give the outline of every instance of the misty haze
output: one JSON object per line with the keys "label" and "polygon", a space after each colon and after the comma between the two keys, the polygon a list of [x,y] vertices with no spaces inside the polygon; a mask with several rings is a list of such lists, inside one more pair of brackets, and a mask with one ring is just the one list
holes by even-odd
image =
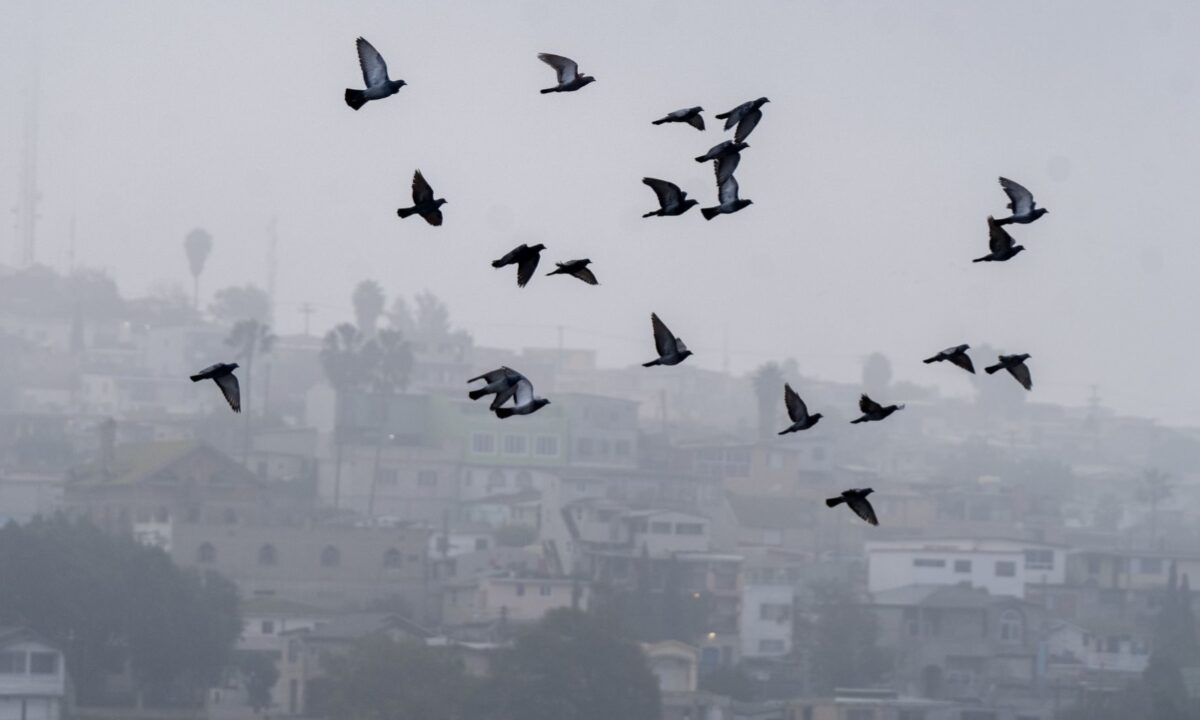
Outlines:
{"label": "misty haze", "polygon": [[0,720],[1200,720],[1200,384],[1189,309],[1200,303],[1195,198],[1200,191],[1200,5],[1182,2],[793,2],[577,1],[132,3],[6,0],[0,17],[0,413]]}

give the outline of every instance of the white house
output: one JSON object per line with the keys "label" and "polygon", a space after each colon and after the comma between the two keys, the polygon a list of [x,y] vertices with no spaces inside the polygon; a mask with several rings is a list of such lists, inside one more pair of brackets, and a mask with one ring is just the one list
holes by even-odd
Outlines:
{"label": "white house", "polygon": [[456,583],[446,583],[442,593],[442,622],[447,625],[455,625],[494,622],[502,618],[512,622],[533,622],[539,620],[548,612],[555,609],[572,607],[576,603],[575,594],[579,593],[578,604],[581,609],[586,609],[588,600],[588,585],[567,578],[523,577],[507,574],[477,577]]}
{"label": "white house", "polygon": [[791,651],[793,634],[794,595],[791,585],[779,583],[769,584],[748,583],[743,586],[740,605],[739,632],[741,640],[741,654],[743,658],[776,657],[786,655]]}
{"label": "white house", "polygon": [[18,720],[57,720],[61,717],[66,693],[66,671],[62,652],[30,631],[22,628],[0,627],[0,718]]}
{"label": "white house", "polygon": [[874,593],[912,585],[964,585],[986,589],[990,594],[1024,598],[1026,586],[1032,584],[1061,584],[1065,581],[1066,549],[1052,544],[1005,540],[948,538],[866,542],[868,562],[868,591]]}
{"label": "white house", "polygon": [[1104,671],[1140,674],[1147,668],[1149,657],[1149,640],[1142,633],[1126,628],[1087,627],[1075,623],[1057,622],[1051,628],[1047,637],[1047,647],[1052,659],[1063,659],[1081,663],[1084,669],[1091,671]]}

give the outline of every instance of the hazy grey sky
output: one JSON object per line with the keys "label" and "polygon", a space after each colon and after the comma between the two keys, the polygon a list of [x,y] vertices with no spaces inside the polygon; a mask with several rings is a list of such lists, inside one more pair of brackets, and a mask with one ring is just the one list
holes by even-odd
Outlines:
{"label": "hazy grey sky", "polygon": [[[0,203],[15,201],[25,93],[35,64],[40,68],[42,229],[37,259],[63,269],[70,216],[78,217],[77,263],[108,268],[129,294],[189,279],[181,245],[186,230],[203,224],[216,238],[202,288],[265,281],[266,224],[279,217],[278,330],[299,331],[301,302],[315,304],[315,331],[349,317],[352,284],[373,277],[392,294],[433,290],[482,344],[551,345],[561,324],[568,344],[598,348],[605,365],[650,359],[649,312],[655,309],[698,353],[690,362],[719,368],[726,336],[734,372],[792,355],[811,376],[857,379],[864,353],[888,353],[899,377],[966,393],[966,379],[920,358],[960,341],[1031,353],[1036,398],[1080,404],[1094,382],[1117,410],[1200,423],[1192,311],[1200,302],[1198,227],[1200,5],[1190,3],[1062,2],[263,2],[8,2],[0,33]],[[673,180],[706,205],[716,199],[712,171],[690,159],[725,138],[710,115],[762,94],[772,99],[736,174],[752,208],[707,223],[699,216],[640,219],[655,203],[643,175]],[[1002,266],[969,263],[986,251],[986,215],[1005,213],[1000,174],[1026,184],[1052,213],[1012,232],[1029,252]],[[487,263],[525,239],[547,244],[542,263],[590,256],[602,286],[543,276],[518,291],[511,269],[493,271]],[[352,41],[360,34],[373,42],[408,88],[355,114],[342,101],[343,88],[362,86]],[[448,203],[441,229],[394,216],[417,166]],[[553,73],[535,58],[539,50],[569,55],[599,81],[576,94],[542,96]],[[649,123],[666,112],[698,103],[709,112],[709,132]],[[0,225],[0,251],[14,257],[13,228]]]}

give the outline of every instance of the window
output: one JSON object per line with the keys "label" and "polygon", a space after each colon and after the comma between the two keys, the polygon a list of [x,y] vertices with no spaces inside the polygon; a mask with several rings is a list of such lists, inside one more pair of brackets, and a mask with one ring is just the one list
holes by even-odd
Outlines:
{"label": "window", "polygon": [[329,545],[322,549],[320,556],[320,564],[324,567],[335,567],[340,565],[340,552],[336,547]]}
{"label": "window", "polygon": [[525,595],[525,591],[526,589],[524,583],[517,583],[515,587],[515,591],[517,596],[522,597]]}
{"label": "window", "polygon": [[999,621],[999,635],[1002,642],[1013,644],[1020,644],[1023,640],[1023,619],[1021,615],[1017,610],[1011,609],[1006,609],[1001,615]]}
{"label": "window", "polygon": [[402,554],[397,548],[391,548],[386,551],[384,555],[383,564],[384,568],[389,569],[399,569],[402,565]]}
{"label": "window", "polygon": [[201,544],[197,550],[197,562],[203,564],[211,564],[215,562],[216,558],[216,551],[213,545],[207,542]]}
{"label": "window", "polygon": [[0,675],[7,674],[24,674],[26,669],[26,654],[23,652],[7,651],[9,652],[0,652]]}
{"label": "window", "polygon": [[652,522],[650,525],[650,530],[651,534],[660,535],[670,535],[672,531],[672,524],[669,522]]}
{"label": "window", "polygon": [[960,559],[954,561],[954,573],[970,573],[972,570],[972,562],[969,560],[964,560]]}
{"label": "window", "polygon": [[274,545],[270,544],[265,544],[258,550],[258,565],[273,566],[278,563],[278,554]]}
{"label": "window", "polygon": [[275,631],[275,625],[274,621],[268,620],[263,620],[260,625],[260,630],[261,634],[266,635],[273,635]]}
{"label": "window", "polygon": [[704,525],[701,523],[675,523],[675,534],[680,535],[704,535]]}
{"label": "window", "polygon": [[1015,577],[1016,573],[1016,563],[1013,561],[997,561],[995,565],[995,576],[1000,577]]}
{"label": "window", "polygon": [[1025,561],[1024,564],[1026,569],[1039,570],[1050,570],[1054,569],[1054,552],[1051,550],[1024,550]]}
{"label": "window", "polygon": [[34,652],[30,654],[30,673],[36,675],[52,675],[58,673],[58,653],[50,652]]}
{"label": "window", "polygon": [[493,454],[495,451],[495,436],[490,433],[473,433],[471,443],[471,450],[473,454]]}
{"label": "window", "polygon": [[506,435],[504,439],[504,453],[507,455],[525,455],[528,451],[528,446],[527,437],[522,435]]}
{"label": "window", "polygon": [[576,444],[577,456],[584,458],[592,456],[594,452],[593,440],[589,438],[579,438]]}
{"label": "window", "polygon": [[762,653],[783,653],[786,649],[785,641],[781,639],[760,639],[758,643],[758,650]]}
{"label": "window", "polygon": [[1161,558],[1140,558],[1138,562],[1138,570],[1140,574],[1153,575],[1161,574],[1163,570],[1163,562]]}
{"label": "window", "polygon": [[534,451],[535,455],[549,457],[558,456],[558,438],[553,436],[538,436],[535,441],[534,446]]}
{"label": "window", "polygon": [[783,603],[762,603],[760,606],[760,620],[768,621],[785,622],[791,617],[791,606]]}
{"label": "window", "polygon": [[489,473],[486,486],[486,492],[493,492],[498,489],[505,487],[507,483],[504,473],[497,469],[493,469]]}
{"label": "window", "polygon": [[438,478],[438,474],[436,470],[422,470],[418,472],[417,479],[417,483],[418,487],[427,488],[432,488],[437,486]]}
{"label": "window", "polygon": [[543,584],[539,588],[539,594],[546,597],[551,596],[552,588],[548,585]]}
{"label": "window", "polygon": [[946,561],[942,559],[916,558],[913,561],[913,567],[938,568],[944,568],[946,565]]}
{"label": "window", "polygon": [[380,486],[393,487],[399,485],[399,471],[395,468],[380,468],[377,481]]}

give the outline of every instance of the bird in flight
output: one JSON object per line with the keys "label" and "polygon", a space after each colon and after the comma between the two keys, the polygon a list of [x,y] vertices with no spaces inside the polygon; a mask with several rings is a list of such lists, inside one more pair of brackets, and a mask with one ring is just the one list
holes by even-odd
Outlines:
{"label": "bird in flight", "polygon": [[1014,355],[999,355],[997,363],[984,369],[990,375],[1002,369],[1006,370],[1028,391],[1032,389],[1032,382],[1030,370],[1025,361],[1032,357],[1027,354],[1018,354]]}
{"label": "bird in flight", "polygon": [[790,386],[790,384],[785,384],[784,394],[786,410],[793,423],[787,428],[777,434],[783,435],[808,429],[816,425],[823,416],[819,413],[809,414],[806,404]]}
{"label": "bird in flight", "polygon": [[996,221],[996,225],[1004,225],[1013,223],[1024,224],[1032,223],[1049,211],[1044,208],[1037,208],[1032,193],[1020,184],[1000,176],[999,182],[1010,201],[1007,206],[1011,212],[1011,216]]}
{"label": "bird in flight", "polygon": [[[498,393],[491,406],[497,417],[503,419],[516,415],[530,415],[551,402],[547,399],[536,397],[532,383],[523,376],[509,387]],[[511,398],[514,404],[509,407],[502,406]]]}
{"label": "bird in flight", "polygon": [[388,75],[388,71],[386,63],[378,51],[365,38],[359,37],[356,42],[359,61],[366,89],[365,90],[345,89],[344,99],[347,105],[357,111],[369,101],[382,99],[397,93],[407,83],[403,80],[391,80]]}
{"label": "bird in flight", "polygon": [[[752,200],[739,198],[739,187],[735,177],[731,175],[723,181],[719,181],[719,204],[715,206],[702,208],[701,211],[704,218],[710,220],[719,214],[732,214],[752,204]],[[721,161],[717,162],[717,173],[719,178]]]}
{"label": "bird in flight", "polygon": [[666,123],[686,123],[701,131],[705,130],[705,126],[702,114],[703,108],[699,106],[672,111],[662,118],[651,122],[654,125],[660,125]]}
{"label": "bird in flight", "polygon": [[498,268],[513,264],[518,264],[517,282],[519,287],[524,287],[533,276],[540,260],[540,252],[546,248],[540,243],[533,246],[522,244],[515,248],[499,259],[495,260],[491,263],[494,268]]}
{"label": "bird in flight", "polygon": [[513,386],[524,376],[520,373],[505,366],[496,369],[472,378],[467,381],[468,384],[481,380],[485,383],[482,387],[468,391],[468,396],[473,401],[490,394],[499,394]]}
{"label": "bird in flight", "polygon": [[872,506],[866,497],[874,491],[870,487],[861,489],[850,489],[842,492],[840,496],[827,499],[825,504],[831,508],[844,503],[859,517],[871,525],[875,526],[879,524]]}
{"label": "bird in flight", "polygon": [[716,161],[716,171],[719,185],[732,176],[740,161],[740,152],[750,146],[745,143],[737,143],[727,140],[713,147],[705,154],[694,159],[698,162]]}
{"label": "bird in flight", "polygon": [[577,63],[569,58],[549,53],[539,53],[538,58],[552,67],[556,72],[558,84],[554,87],[540,90],[542,94],[557,92],[570,92],[575,91],[596,80],[593,77],[579,73]]}
{"label": "bird in flight", "polygon": [[546,275],[554,275],[559,274],[570,275],[590,285],[599,285],[598,281],[593,273],[587,266],[591,263],[590,259],[582,259],[570,260],[564,263],[556,263],[557,268]]}
{"label": "bird in flight", "polygon": [[957,346],[944,350],[933,356],[924,360],[924,363],[929,364],[937,362],[948,361],[974,375],[975,371],[971,358],[965,352],[970,349],[968,344],[962,344]]}
{"label": "bird in flight", "polygon": [[240,391],[238,379],[232,372],[240,366],[236,363],[219,363],[208,367],[189,377],[193,383],[208,379],[213,380],[220,389],[226,401],[234,412],[240,412]]}
{"label": "bird in flight", "polygon": [[859,407],[863,415],[855,420],[851,421],[851,424],[855,424],[873,421],[881,421],[897,411],[904,409],[904,405],[895,405],[883,406],[869,398],[866,394],[862,394],[859,403]]}
{"label": "bird in flight", "polygon": [[653,178],[646,177],[641,181],[654,191],[660,204],[660,209],[643,214],[643,218],[655,216],[675,216],[683,214],[692,207],[698,204],[697,200],[687,198],[687,193],[683,191],[673,183]]}
{"label": "bird in flight", "polygon": [[989,254],[973,260],[973,262],[1004,262],[1014,257],[1025,249],[1022,245],[1017,245],[1012,236],[990,215],[987,219],[989,230]]}
{"label": "bird in flight", "polygon": [[447,202],[444,198],[434,198],[434,192],[419,169],[414,172],[412,183],[412,198],[414,205],[410,207],[397,209],[397,213],[400,218],[406,218],[414,214],[418,214],[432,226],[441,226],[443,218],[440,207]]}
{"label": "bird in flight", "polygon": [[651,361],[643,363],[643,367],[649,367],[661,365],[670,366],[677,365],[693,354],[686,346],[683,341],[672,333],[656,314],[652,313],[651,317],[655,346],[659,357]]}
{"label": "bird in flight", "polygon": [[727,112],[714,116],[725,121],[724,129],[727,130],[736,125],[737,127],[734,138],[735,142],[740,143],[744,142],[758,124],[762,117],[761,107],[770,101],[765,96],[758,99],[746,102]]}

